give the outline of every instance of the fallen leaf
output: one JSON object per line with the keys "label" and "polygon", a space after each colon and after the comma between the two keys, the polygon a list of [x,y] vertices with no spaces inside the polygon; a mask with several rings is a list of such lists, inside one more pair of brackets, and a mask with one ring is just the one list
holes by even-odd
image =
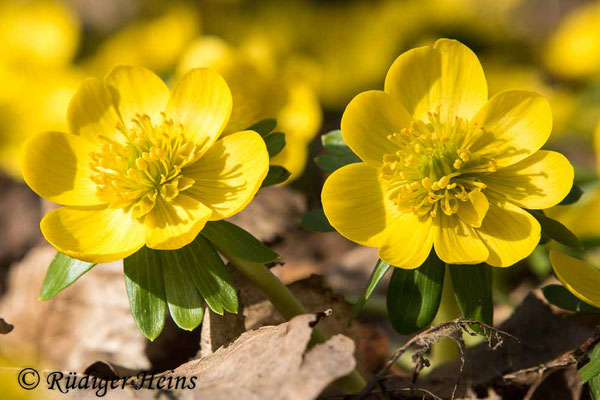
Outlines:
{"label": "fallen leaf", "polygon": [[[221,316],[206,310],[202,329],[201,350],[200,356],[206,356],[213,353],[222,346],[226,346],[247,330],[252,330],[267,325],[276,325],[286,321],[272,304],[255,285],[250,282],[232,267],[231,272],[238,290],[239,308],[241,312],[237,315],[226,314]],[[357,352],[356,356],[363,374],[369,375],[371,370],[366,366],[383,363],[386,359],[385,351],[371,352],[372,348],[366,345],[362,346],[363,338],[371,335],[370,330],[360,330],[357,321],[348,327],[347,322],[352,311],[352,305],[346,301],[343,296],[333,291],[326,283],[322,276],[313,275],[308,278],[294,282],[288,286],[295,296],[299,299],[309,312],[318,313],[331,309],[331,315],[319,322],[319,327],[328,335],[342,334],[353,339],[365,352],[369,352],[368,356],[363,352]],[[369,364],[362,360],[369,357]]]}
{"label": "fallen leaf", "polygon": [[11,267],[8,279],[8,290],[0,300],[0,314],[13,323],[15,327],[12,333],[3,338],[3,349],[13,349],[45,361],[50,368],[76,371],[80,371],[88,365],[101,359],[133,369],[149,369],[151,365],[145,354],[147,340],[138,331],[130,312],[125,289],[122,263],[101,264],[96,266],[73,284],[49,301],[38,301],[41,284],[49,264],[57,252],[49,246],[40,246],[31,250],[23,260]]}
{"label": "fallen leaf", "polygon": [[7,211],[0,213],[0,262],[1,272],[5,271],[4,267],[23,257],[29,249],[42,239],[38,226],[42,214],[41,212],[40,199],[23,183],[19,183],[0,174],[0,209]]}
{"label": "fallen leaf", "polygon": [[0,318],[0,334],[6,334],[11,332],[14,328],[14,326],[8,323],[2,318]]}
{"label": "fallen leaf", "polygon": [[[349,338],[342,335],[335,335],[324,343],[318,344],[307,350],[315,317],[311,314],[297,316],[288,322],[275,326],[267,326],[244,333],[234,342],[226,347],[221,347],[212,355],[186,363],[165,376],[198,376],[196,393],[213,400],[238,398],[243,399],[290,399],[299,400],[316,398],[322,390],[335,380],[350,373],[355,368],[354,351],[354,342]],[[181,399],[198,397],[188,397],[185,391]]]}
{"label": "fallen leaf", "polygon": [[289,231],[297,228],[298,222],[302,214],[306,210],[304,195],[285,187],[268,187],[261,190],[250,204],[239,213],[228,220],[243,228],[251,233],[261,241],[270,242],[276,241],[278,237],[285,235]]}
{"label": "fallen leaf", "polygon": [[[250,400],[256,399],[309,400],[314,399],[329,385],[339,378],[348,374],[355,368],[354,351],[354,344],[352,340],[342,335],[336,335],[325,342],[308,348],[313,326],[318,319],[315,314],[305,314],[279,325],[262,327],[245,333],[227,347],[222,347],[213,354],[198,360],[190,361],[171,371],[156,375],[153,380],[153,391],[148,386],[148,379],[143,388],[127,386],[123,389],[108,390],[104,398],[111,400],[138,399],[174,398],[181,400],[198,400],[202,399],[221,400],[239,399]],[[194,387],[183,390],[168,389],[156,390],[158,379],[175,381],[185,377],[188,387],[194,376]],[[93,399],[97,395],[94,389],[71,391],[72,399],[82,400]],[[96,365],[110,379],[122,377],[114,366],[102,364]],[[78,374],[77,381],[84,377]],[[135,384],[140,384],[140,378]]]}

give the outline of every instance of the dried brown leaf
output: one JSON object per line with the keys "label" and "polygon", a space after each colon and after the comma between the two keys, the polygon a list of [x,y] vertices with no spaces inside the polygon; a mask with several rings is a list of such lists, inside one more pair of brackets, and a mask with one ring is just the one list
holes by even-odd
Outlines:
{"label": "dried brown leaf", "polygon": [[8,282],[8,290],[0,301],[0,313],[15,325],[14,331],[3,339],[3,348],[25,353],[31,357],[43,359],[53,368],[80,371],[86,366],[99,359],[126,366],[133,369],[145,369],[151,366],[145,355],[146,340],[138,331],[130,312],[124,284],[123,270],[121,263],[101,264],[96,266],[71,286],[49,301],[38,301],[39,291],[47,269],[57,251],[48,246],[33,248],[24,259],[11,267]]}

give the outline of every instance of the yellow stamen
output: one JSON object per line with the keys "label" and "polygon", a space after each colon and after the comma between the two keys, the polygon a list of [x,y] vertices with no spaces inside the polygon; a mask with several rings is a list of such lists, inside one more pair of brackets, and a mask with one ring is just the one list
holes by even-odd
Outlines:
{"label": "yellow stamen", "polygon": [[186,139],[183,133],[184,129],[181,124],[175,124],[164,116],[160,123],[154,124],[150,117],[144,114],[136,116],[132,121],[131,128],[127,128],[121,123],[117,124],[117,129],[125,139],[122,143],[106,137],[100,137],[104,142],[96,153],[90,153],[90,167],[92,171],[90,178],[96,185],[99,198],[108,203],[110,207],[130,210],[135,218],[141,218],[156,207],[158,195],[165,201],[172,201],[182,192],[192,187],[196,181],[182,174],[183,167],[199,160],[199,147]]}

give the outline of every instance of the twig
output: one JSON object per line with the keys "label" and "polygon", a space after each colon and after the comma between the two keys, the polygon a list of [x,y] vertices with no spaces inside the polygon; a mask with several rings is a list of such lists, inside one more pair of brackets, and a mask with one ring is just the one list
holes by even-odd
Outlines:
{"label": "twig", "polygon": [[530,386],[524,400],[530,400],[537,389],[544,381],[547,377],[555,372],[577,366],[587,358],[587,354],[593,349],[596,344],[600,343],[600,326],[596,328],[593,336],[587,339],[578,347],[572,350],[566,352],[554,359],[536,366],[524,369],[504,375],[503,379],[505,383]]}
{"label": "twig", "polygon": [[[404,345],[396,350],[382,369],[370,379],[365,388],[359,394],[349,397],[361,399],[371,393],[376,385],[385,378],[391,368],[405,352],[411,348],[415,348],[415,354],[413,355],[414,369],[412,381],[414,383],[420,371],[425,367],[429,366],[429,362],[426,357],[426,353],[433,344],[438,342],[441,338],[449,338],[456,342],[460,349],[461,353],[461,374],[464,368],[464,342],[461,334],[466,333],[472,336],[480,334],[473,330],[471,325],[476,325],[484,332],[480,333],[487,338],[490,346],[494,350],[503,343],[503,337],[508,337],[518,340],[516,337],[478,321],[466,319],[456,319],[429,328],[413,337]],[[453,399],[457,389],[459,381],[457,381],[452,394]],[[492,346],[494,339],[497,343]]]}

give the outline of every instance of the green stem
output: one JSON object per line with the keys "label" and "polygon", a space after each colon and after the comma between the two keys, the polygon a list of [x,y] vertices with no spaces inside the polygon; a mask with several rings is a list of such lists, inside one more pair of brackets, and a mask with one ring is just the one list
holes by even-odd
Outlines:
{"label": "green stem", "polygon": [[[446,266],[446,267],[442,292],[442,297],[439,309],[433,322],[434,325],[450,321],[460,316],[460,311],[456,302],[449,269],[450,267]],[[459,354],[459,350],[455,342],[446,338],[434,345],[432,349],[432,357],[431,361],[432,367],[436,367],[442,364],[453,360],[457,358]]]}
{"label": "green stem", "polygon": [[[264,264],[247,261],[222,253],[231,263],[235,267],[248,279],[259,288],[283,316],[287,320],[299,315],[309,313],[302,303],[296,298],[289,288],[282,283]],[[357,393],[365,387],[365,380],[356,369],[352,373],[337,380],[336,383],[343,392],[347,393]],[[314,327],[312,338],[314,342],[321,343],[326,341],[329,337],[318,327]]]}

